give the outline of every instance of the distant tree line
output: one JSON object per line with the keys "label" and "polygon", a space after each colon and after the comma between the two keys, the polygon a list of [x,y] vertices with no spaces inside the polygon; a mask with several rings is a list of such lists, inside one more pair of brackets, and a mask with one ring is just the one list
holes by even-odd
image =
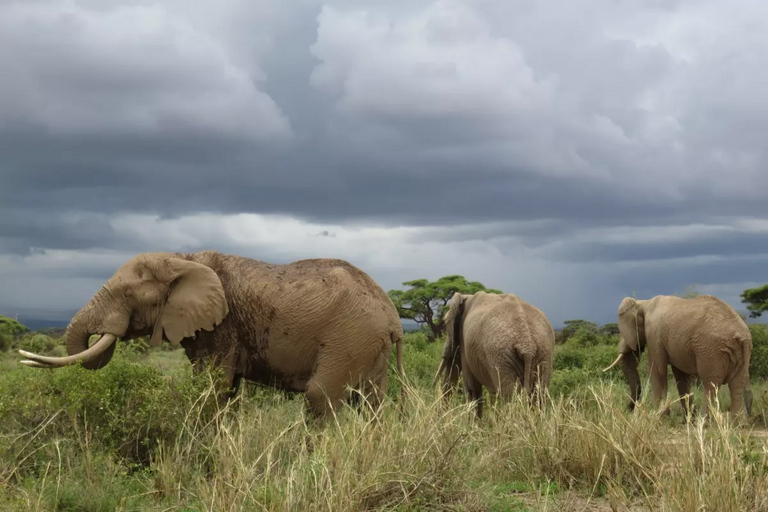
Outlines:
{"label": "distant tree line", "polygon": [[[444,314],[448,311],[448,303],[454,293],[472,294],[481,291],[492,293],[504,293],[499,290],[486,287],[483,283],[467,280],[463,275],[449,275],[432,282],[427,279],[419,279],[403,282],[407,290],[393,289],[388,292],[401,318],[414,321],[427,333],[429,341],[433,341],[441,337],[445,332]],[[563,343],[578,332],[591,333],[601,336],[619,335],[618,323],[610,323],[600,326],[596,323],[581,319],[566,320],[561,330],[556,331],[558,343]],[[750,317],[757,318],[768,309],[768,284],[760,287],[745,290],[741,295],[742,302],[746,304]],[[700,295],[696,285],[690,285],[677,295],[683,298],[692,298]]]}

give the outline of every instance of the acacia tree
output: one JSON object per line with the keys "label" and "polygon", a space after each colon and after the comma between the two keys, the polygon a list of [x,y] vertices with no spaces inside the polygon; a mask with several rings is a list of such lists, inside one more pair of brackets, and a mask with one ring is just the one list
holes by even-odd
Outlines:
{"label": "acacia tree", "polygon": [[577,319],[575,320],[568,320],[564,321],[564,326],[561,332],[562,340],[564,342],[579,330],[584,330],[589,332],[596,333],[598,329],[598,324],[582,319]]}
{"label": "acacia tree", "polygon": [[743,303],[747,304],[747,308],[750,312],[749,316],[753,318],[757,318],[761,316],[764,311],[768,310],[768,284],[764,285],[765,286],[744,290],[740,296]]}
{"label": "acacia tree", "polygon": [[448,308],[448,303],[454,293],[472,294],[482,290],[488,293],[504,293],[499,290],[486,288],[482,283],[474,281],[470,282],[460,275],[449,275],[432,282],[426,279],[418,279],[401,283],[411,288],[407,290],[392,289],[388,293],[391,299],[397,308],[400,318],[413,320],[430,330],[429,342],[434,341],[445,333],[445,327],[443,317]]}
{"label": "acacia tree", "polygon": [[681,298],[688,299],[694,298],[700,296],[701,294],[698,289],[699,284],[694,284],[690,285],[687,285],[681,293],[676,295]]}

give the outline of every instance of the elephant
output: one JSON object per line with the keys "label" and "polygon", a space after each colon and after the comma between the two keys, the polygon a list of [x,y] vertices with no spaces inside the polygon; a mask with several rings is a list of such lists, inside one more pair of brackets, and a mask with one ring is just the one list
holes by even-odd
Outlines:
{"label": "elephant", "polygon": [[[221,366],[229,390],[221,400],[225,403],[236,394],[242,378],[289,392],[304,392],[307,411],[321,424],[346,400],[352,401],[360,395],[350,395],[347,386],[357,389],[376,406],[381,403],[387,384],[388,359],[395,343],[397,371],[404,379],[402,360],[403,328],[396,308],[384,290],[364,272],[346,261],[328,258],[306,259],[286,264],[273,264],[245,257],[209,250],[195,253],[161,252],[138,254],[118,269],[84,307],[73,316],[65,332],[66,357],[49,357],[19,350],[26,359],[20,362],[30,367],[53,368],[81,362],[86,369],[99,369],[111,360],[118,337],[126,340],[150,335],[149,344],[154,347],[167,340],[174,347],[181,345],[196,371],[209,362]],[[89,337],[97,334],[101,338],[89,348]]]}
{"label": "elephant", "polygon": [[[648,351],[650,377],[654,401],[658,405],[667,392],[667,368],[671,365],[686,418],[693,403],[689,394],[692,381],[698,377],[704,386],[703,416],[708,416],[708,403],[716,394],[717,386],[728,383],[731,398],[730,413],[735,414],[741,411],[742,403],[746,409],[747,415],[751,415],[752,394],[749,385],[749,367],[752,348],[752,337],[746,323],[730,305],[713,295],[701,295],[693,298],[659,295],[644,301],[625,296],[618,308],[618,320],[620,335],[617,359],[602,371],[607,371],[620,364],[630,389],[629,410],[634,410],[641,393],[638,365],[642,351]],[[669,408],[665,408],[665,414],[669,414]]]}
{"label": "elephant", "polygon": [[487,388],[491,394],[509,398],[513,392],[526,392],[529,398],[534,398],[534,388],[540,405],[542,392],[549,387],[552,372],[555,341],[554,329],[542,311],[512,293],[499,294],[480,291],[474,294],[454,293],[445,316],[446,336],[441,362],[434,379],[433,386],[443,374],[443,395],[447,400],[461,373],[467,400],[474,402],[477,418],[483,418],[483,387]]}

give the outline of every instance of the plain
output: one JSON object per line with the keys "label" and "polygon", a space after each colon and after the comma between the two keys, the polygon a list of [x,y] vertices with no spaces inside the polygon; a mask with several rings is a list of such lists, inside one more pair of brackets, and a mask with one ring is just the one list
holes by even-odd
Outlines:
{"label": "plain", "polygon": [[[581,330],[557,346],[549,400],[541,411],[519,400],[504,404],[487,403],[484,418],[478,421],[460,391],[445,405],[431,384],[440,361],[443,340],[432,342],[421,332],[406,333],[404,363],[410,392],[402,416],[397,403],[400,385],[391,367],[388,395],[375,422],[373,413],[343,409],[325,432],[308,431],[303,422],[303,398],[247,384],[239,398],[222,410],[216,404],[217,375],[208,373],[194,378],[182,350],[148,349],[143,340],[121,344],[112,363],[96,372],[74,367],[43,371],[20,366],[14,350],[3,356],[0,377],[0,506],[4,510],[153,511],[318,510],[723,510],[764,510],[768,505],[766,430],[768,423],[768,328],[761,324],[750,326],[753,335],[752,382],[755,403],[752,417],[736,425],[725,412],[717,412],[706,426],[696,416],[687,424],[677,402],[668,418],[653,407],[646,391],[636,412],[626,411],[628,389],[620,372],[601,372],[615,358],[618,336]],[[3,348],[60,353],[64,350],[57,338],[29,332]],[[720,389],[718,411],[727,410],[728,392]],[[641,367],[644,390],[648,390],[646,362]],[[308,433],[314,449],[309,452],[304,441]],[[677,401],[671,383],[668,401]],[[698,407],[702,397],[700,385],[695,398]]]}

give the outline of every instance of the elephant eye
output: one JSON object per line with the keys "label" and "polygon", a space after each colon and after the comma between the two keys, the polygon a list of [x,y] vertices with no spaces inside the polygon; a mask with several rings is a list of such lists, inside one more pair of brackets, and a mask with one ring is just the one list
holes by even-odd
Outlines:
{"label": "elephant eye", "polygon": [[130,298],[134,296],[135,295],[132,289],[126,289],[124,293],[124,297],[126,298]]}

